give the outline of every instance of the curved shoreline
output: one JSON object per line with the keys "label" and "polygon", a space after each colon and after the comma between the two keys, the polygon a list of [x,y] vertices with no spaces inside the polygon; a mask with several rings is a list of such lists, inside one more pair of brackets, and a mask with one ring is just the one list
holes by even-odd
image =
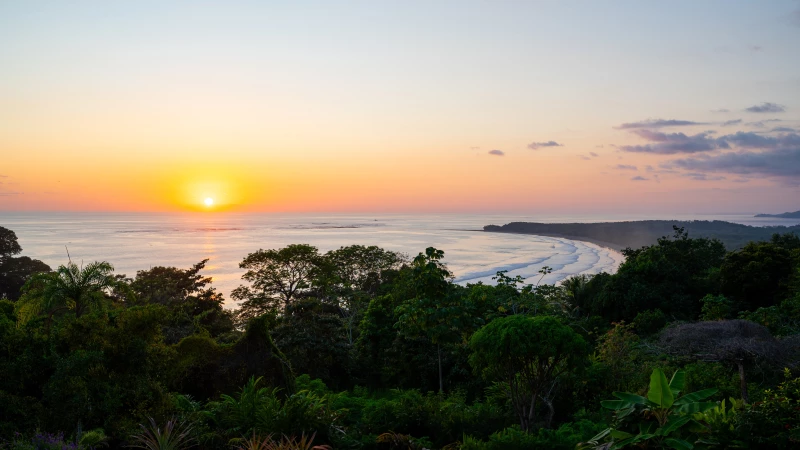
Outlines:
{"label": "curved shoreline", "polygon": [[515,231],[500,231],[478,230],[483,232],[490,233],[516,234],[540,236],[545,237],[562,238],[577,241],[587,242],[616,252],[621,254],[625,247],[620,245],[600,240],[593,239],[582,236],[578,236],[556,233],[539,233],[541,232],[534,233]]}
{"label": "curved shoreline", "polygon": [[618,255],[620,264],[625,261],[625,257],[622,253],[623,247],[617,244],[606,242],[601,240],[591,239],[584,237],[574,236],[556,233],[531,233],[511,231],[494,231],[480,230],[489,233],[516,234],[523,235],[536,236],[565,239],[572,241],[581,242],[595,245],[612,253]]}

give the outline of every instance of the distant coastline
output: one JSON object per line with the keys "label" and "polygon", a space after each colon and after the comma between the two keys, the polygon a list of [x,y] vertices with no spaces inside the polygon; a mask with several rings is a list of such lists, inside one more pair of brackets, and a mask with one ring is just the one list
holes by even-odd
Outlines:
{"label": "distant coastline", "polygon": [[536,235],[546,237],[566,239],[573,241],[578,241],[592,244],[597,246],[620,254],[626,247],[619,244],[585,236],[562,234],[564,233],[546,232],[531,233],[529,232],[519,231],[487,230],[485,226],[483,231],[496,232],[500,232],[512,234]]}
{"label": "distant coastline", "polygon": [[643,221],[584,223],[552,223],[514,222],[503,225],[484,225],[484,232],[494,232],[536,235],[569,239],[588,242],[617,251],[621,251],[626,248],[638,248],[655,244],[660,237],[674,235],[673,226],[682,227],[693,237],[715,238],[720,240],[728,250],[734,250],[742,247],[751,241],[760,241],[769,240],[775,233],[793,233],[800,234],[800,225],[758,227],[738,224],[722,221],[692,221],[649,220]]}
{"label": "distant coastline", "polygon": [[773,218],[796,219],[800,219],[800,211],[796,211],[794,212],[787,212],[780,214],[758,214],[753,217],[760,218]]}

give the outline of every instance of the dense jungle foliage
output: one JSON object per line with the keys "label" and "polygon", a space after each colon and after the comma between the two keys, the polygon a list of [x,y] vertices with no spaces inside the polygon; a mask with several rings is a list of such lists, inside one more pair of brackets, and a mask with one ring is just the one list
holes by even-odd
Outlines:
{"label": "dense jungle foliage", "polygon": [[242,259],[244,284],[232,293],[237,309],[224,309],[224,299],[202,273],[206,260],[188,268],[154,267],[126,278],[105,261],[80,266],[70,261],[55,270],[24,256],[13,232],[0,227],[0,449],[42,449],[143,448],[154,449],[429,449],[798,448],[800,444],[800,379],[797,366],[800,337],[800,238],[793,234],[777,235],[730,252],[716,239],[690,237],[682,228],[651,246],[625,250],[626,260],[615,274],[572,276],[555,287],[497,272],[496,285],[455,285],[442,251],[430,247],[413,258],[375,247],[351,246],[323,253],[308,244],[255,252]]}

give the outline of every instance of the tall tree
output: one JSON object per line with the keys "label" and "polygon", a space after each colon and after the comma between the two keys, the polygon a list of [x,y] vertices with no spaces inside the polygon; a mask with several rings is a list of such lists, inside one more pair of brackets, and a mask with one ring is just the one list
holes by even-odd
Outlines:
{"label": "tall tree", "polygon": [[512,315],[494,320],[474,333],[469,342],[472,353],[469,360],[475,371],[488,381],[498,381],[504,384],[516,415],[523,430],[530,430],[536,422],[537,399],[542,399],[550,411],[546,423],[553,417],[552,393],[559,376],[568,371],[577,368],[585,361],[590,348],[581,336],[554,318],[548,316],[532,317],[521,315]]}
{"label": "tall tree", "polygon": [[399,318],[396,326],[402,334],[426,336],[436,347],[438,366],[440,392],[444,392],[442,364],[442,346],[460,341],[467,330],[471,330],[476,318],[467,309],[459,296],[453,293],[449,281],[453,276],[443,262],[444,252],[429,246],[424,254],[420,253],[413,261],[410,278],[411,290],[416,295],[396,308],[395,315]]}
{"label": "tall tree", "polygon": [[0,226],[0,299],[7,298],[13,301],[18,299],[21,293],[21,289],[25,283],[33,274],[41,272],[48,272],[52,269],[46,264],[41,261],[24,256],[14,257],[22,251],[15,233],[11,230]]}
{"label": "tall tree", "polygon": [[356,326],[371,299],[375,298],[387,272],[399,269],[406,260],[403,254],[385,250],[376,246],[369,246],[353,245],[328,252],[324,256],[328,286],[331,291],[334,302],[338,308],[347,331],[349,343],[353,345],[357,337],[355,332]]}
{"label": "tall tree", "polygon": [[[790,278],[792,274],[792,260],[790,251],[776,243],[770,242],[751,242],[741,249],[727,254],[721,267],[720,274],[723,293],[734,301],[739,310],[752,310],[762,307],[769,307],[778,304],[788,296]],[[776,242],[784,242],[779,238],[775,237]]]}
{"label": "tall tree", "polygon": [[322,260],[317,248],[306,244],[293,244],[281,249],[261,250],[250,254],[240,263],[239,267],[247,270],[241,278],[251,283],[251,286],[241,286],[232,291],[232,297],[241,303],[240,318],[244,320],[269,312],[273,313],[284,312],[297,298],[310,291],[315,275],[319,271]]}
{"label": "tall tree", "polygon": [[589,313],[599,315],[611,321],[625,320],[631,321],[641,312],[651,309],[659,309],[669,316],[686,319],[695,319],[700,313],[700,299],[710,293],[717,293],[719,287],[715,285],[715,274],[722,263],[726,250],[720,241],[706,238],[692,239],[684,229],[676,227],[674,237],[662,237],[656,245],[635,250],[627,249],[623,252],[627,258],[616,273],[606,279],[595,277],[598,282],[605,282],[598,295],[587,304]]}
{"label": "tall tree", "polygon": [[167,341],[173,343],[194,332],[198,326],[208,331],[213,337],[232,330],[233,325],[231,315],[223,306],[224,297],[213,288],[211,278],[199,274],[209,260],[205,259],[188,269],[158,266],[147,270],[138,271],[136,277],[130,284],[134,295],[135,302],[143,304],[158,304],[166,306],[171,313],[172,319],[164,331]]}

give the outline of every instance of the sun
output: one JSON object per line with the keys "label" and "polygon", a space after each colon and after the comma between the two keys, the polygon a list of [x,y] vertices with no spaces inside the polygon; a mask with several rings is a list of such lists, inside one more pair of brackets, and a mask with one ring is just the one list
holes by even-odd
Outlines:
{"label": "sun", "polygon": [[206,197],[204,201],[205,206],[209,207],[213,206],[214,202],[214,199],[210,197]]}

